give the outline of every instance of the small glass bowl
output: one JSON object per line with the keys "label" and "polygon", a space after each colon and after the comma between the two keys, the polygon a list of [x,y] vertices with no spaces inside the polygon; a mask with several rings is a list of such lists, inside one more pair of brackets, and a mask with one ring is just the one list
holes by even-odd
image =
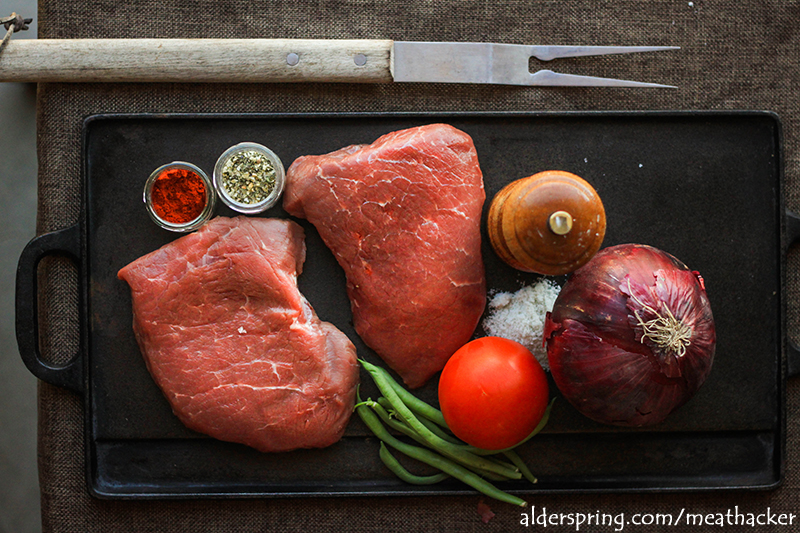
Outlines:
{"label": "small glass bowl", "polygon": [[[285,171],[281,160],[273,151],[262,145],[251,142],[242,142],[227,149],[218,159],[213,172],[213,183],[216,191],[223,203],[235,211],[245,214],[258,214],[275,205],[282,195],[285,185]],[[271,163],[275,171],[275,181],[272,189],[266,198],[257,203],[245,203],[234,200],[229,194],[222,182],[222,171],[228,161],[236,154],[245,151],[255,151],[265,156]]]}
{"label": "small glass bowl", "polygon": [[[212,182],[204,171],[191,163],[177,161],[161,166],[154,170],[146,181],[143,194],[143,199],[152,220],[159,226],[170,231],[184,233],[193,231],[207,222],[213,214],[216,204],[216,194]],[[206,195],[206,200],[204,208],[196,218],[184,223],[171,222],[160,217],[154,209],[152,195],[153,187],[158,177],[172,169],[182,169],[190,171],[198,175],[204,184]]]}

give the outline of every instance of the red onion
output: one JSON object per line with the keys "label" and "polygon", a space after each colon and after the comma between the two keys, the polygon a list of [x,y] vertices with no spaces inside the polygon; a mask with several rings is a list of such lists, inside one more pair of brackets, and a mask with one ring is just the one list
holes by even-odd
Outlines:
{"label": "red onion", "polygon": [[640,426],[657,424],[692,397],[708,376],[713,362],[716,338],[714,321],[702,278],[670,254],[646,245],[626,244],[602,249],[585,265],[573,273],[558,296],[552,312],[547,315],[544,334],[552,376],[564,397],[583,414],[598,422],[623,426]]}

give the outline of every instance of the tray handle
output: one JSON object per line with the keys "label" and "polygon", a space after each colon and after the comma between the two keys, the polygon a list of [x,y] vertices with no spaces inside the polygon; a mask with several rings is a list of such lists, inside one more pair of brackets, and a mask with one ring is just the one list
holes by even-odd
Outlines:
{"label": "tray handle", "polygon": [[[788,252],[789,248],[800,241],[800,216],[786,209],[785,216],[786,242],[784,253]],[[791,378],[800,374],[800,346],[789,337],[786,344],[787,372],[787,377]]]}
{"label": "tray handle", "polygon": [[17,267],[15,305],[16,309],[16,333],[19,350],[24,364],[35,376],[45,382],[81,393],[83,389],[83,375],[79,354],[72,357],[68,363],[61,365],[52,365],[42,358],[39,347],[38,304],[38,294],[37,271],[39,263],[47,255],[65,255],[80,264],[80,239],[79,224],[64,229],[41,235],[30,241],[22,251]]}

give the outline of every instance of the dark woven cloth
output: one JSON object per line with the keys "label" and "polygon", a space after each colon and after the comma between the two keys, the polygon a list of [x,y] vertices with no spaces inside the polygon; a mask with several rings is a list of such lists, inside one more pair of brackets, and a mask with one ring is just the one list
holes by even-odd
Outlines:
{"label": "dark woven cloth", "polygon": [[[38,97],[39,233],[74,225],[79,215],[82,118],[95,113],[134,112],[272,112],[508,110],[514,111],[747,109],[776,111],[784,125],[787,207],[800,210],[800,3],[781,0],[754,2],[693,0],[640,0],[535,2],[516,0],[410,0],[403,2],[356,0],[324,1],[167,0],[131,2],[39,0],[39,38],[163,37],[368,38],[407,40],[490,41],[535,44],[680,45],[680,52],[561,61],[557,70],[679,85],[678,90],[487,87],[478,86],[296,84],[292,85],[178,84],[41,84]],[[476,512],[480,496],[421,498],[400,497],[271,499],[207,501],[110,501],[91,498],[86,490],[82,399],[74,394],[46,384],[39,385],[39,451],[44,531],[512,531],[528,529],[521,525],[519,510],[489,502],[497,514],[486,526]],[[778,490],[750,493],[651,494],[542,496],[531,499],[536,506],[564,512],[609,513],[716,513],[735,508],[754,513],[796,511],[800,484],[800,384],[792,382],[787,390],[788,449],[786,481]],[[76,351],[78,335],[77,275],[70,263],[50,259],[42,285],[43,317],[43,346],[48,358],[61,363]],[[793,251],[788,258],[788,317],[790,332],[798,335],[800,258]],[[575,531],[575,526],[550,527],[546,531]],[[687,525],[674,531],[697,531]]]}

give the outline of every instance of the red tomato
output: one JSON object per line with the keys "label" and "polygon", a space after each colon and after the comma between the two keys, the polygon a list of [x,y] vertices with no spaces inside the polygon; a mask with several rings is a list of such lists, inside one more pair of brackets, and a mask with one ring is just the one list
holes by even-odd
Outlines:
{"label": "red tomato", "polygon": [[544,370],[529,350],[519,343],[499,337],[482,337],[467,343],[450,358],[440,376],[438,392],[440,405],[445,420],[453,433],[468,444],[487,450],[500,450],[516,445],[533,431],[545,413],[549,397],[549,388]]}

